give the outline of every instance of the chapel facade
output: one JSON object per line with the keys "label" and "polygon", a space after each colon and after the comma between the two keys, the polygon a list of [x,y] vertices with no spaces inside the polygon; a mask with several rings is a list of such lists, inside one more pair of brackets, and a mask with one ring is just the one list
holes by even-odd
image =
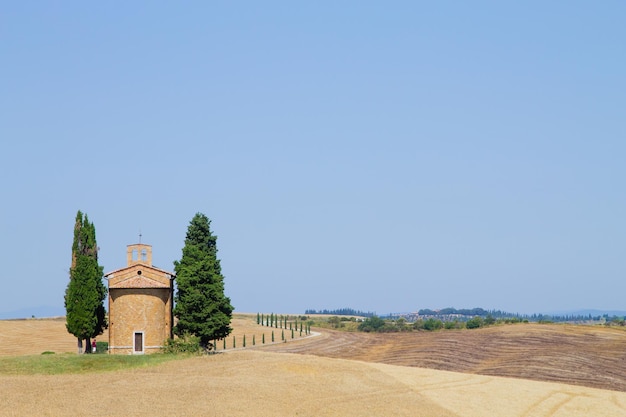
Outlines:
{"label": "chapel facade", "polygon": [[171,272],[152,266],[152,246],[140,243],[127,246],[127,266],[105,274],[108,284],[109,340],[109,354],[146,354],[160,352],[166,340],[172,338],[173,314],[173,293],[175,274]]}

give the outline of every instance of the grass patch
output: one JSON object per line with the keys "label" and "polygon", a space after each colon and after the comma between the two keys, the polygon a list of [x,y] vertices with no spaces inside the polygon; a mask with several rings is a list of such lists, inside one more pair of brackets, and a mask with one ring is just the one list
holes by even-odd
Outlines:
{"label": "grass patch", "polygon": [[146,355],[96,355],[90,354],[86,355],[68,354],[54,355],[50,355],[0,357],[0,375],[32,375],[41,374],[46,375],[69,374],[80,374],[117,371],[135,368],[153,366],[173,360],[182,359],[188,357],[187,355],[156,354]]}

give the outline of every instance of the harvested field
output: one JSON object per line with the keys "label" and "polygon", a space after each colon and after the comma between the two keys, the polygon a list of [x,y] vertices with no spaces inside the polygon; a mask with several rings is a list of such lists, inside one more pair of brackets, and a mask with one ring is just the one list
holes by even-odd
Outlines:
{"label": "harvested field", "polygon": [[[34,355],[40,354],[45,351],[51,351],[56,353],[77,352],[77,339],[67,332],[65,325],[65,317],[60,318],[38,319],[8,320],[0,320],[0,356]],[[108,334],[105,330],[105,334],[96,339],[104,341],[108,341]]]}
{"label": "harvested field", "polygon": [[590,416],[621,417],[626,413],[626,393],[560,384],[475,375],[303,355],[266,352],[255,350],[241,350],[227,353],[169,362],[154,367],[84,375],[71,374],[65,375],[1,376],[0,416],[67,416],[71,415],[110,416],[148,416],[157,415],[180,416],[238,416],[261,417],[301,416],[320,417],[328,416],[463,417],[586,417]]}
{"label": "harvested field", "polygon": [[626,329],[613,327],[542,324],[518,324],[489,327],[484,329],[382,334],[354,333],[324,330],[324,336],[304,343],[268,346],[262,349],[280,352],[312,354],[332,358],[338,358],[485,375],[490,375],[558,382],[626,392]]}
{"label": "harvested field", "polygon": [[[36,355],[46,351],[51,351],[57,353],[77,353],[77,340],[65,329],[65,317],[59,318],[10,320],[0,320],[0,356]],[[251,316],[235,315],[232,321],[233,333],[225,340],[226,348],[230,350],[234,345],[238,348],[243,347],[243,337],[246,336],[246,347],[253,347],[253,340],[256,345],[261,345],[264,336],[266,343],[270,345],[273,331],[276,343],[281,341],[281,329],[266,327],[257,325]],[[108,341],[108,331],[107,330],[96,340]],[[217,352],[224,350],[224,341],[217,341]],[[285,329],[285,339],[291,341],[291,332]],[[298,332],[294,332],[294,339],[302,338]]]}
{"label": "harvested field", "polygon": [[[86,374],[0,376],[0,416],[58,416],[88,414],[93,416],[194,415],[221,416],[350,416],[535,417],[626,416],[626,392],[596,389],[581,384],[596,385],[595,378],[581,376],[588,371],[576,370],[577,357],[581,363],[577,366],[588,370],[616,355],[622,349],[626,332],[613,329],[581,327],[520,325],[470,331],[381,335],[345,333],[324,330],[320,336],[269,345],[234,349],[219,354],[169,362],[156,366],[121,371]],[[33,331],[47,322],[57,330],[48,329],[46,346],[57,345],[60,353],[67,342],[69,351],[75,351],[74,339],[56,345],[53,337],[67,338],[63,321],[41,320],[36,328],[27,321],[0,321],[0,353],[5,354],[4,341],[16,339],[6,331],[29,324],[20,334],[21,340],[32,336]],[[540,371],[531,377],[555,374],[559,366],[573,366],[562,370],[564,375],[575,375],[578,386],[477,374],[485,371],[515,374],[520,364],[507,369],[506,362],[526,359]],[[466,373],[444,371],[415,366],[444,367],[456,362],[454,355],[446,357],[444,350],[453,346],[459,354],[466,349],[480,352],[457,363]],[[238,337],[272,331],[238,315],[233,323]],[[597,345],[597,349],[613,348],[599,360],[586,356],[595,350],[587,344]],[[614,367],[613,380],[625,379],[623,353],[621,365]],[[570,358],[562,362],[551,352],[555,349]],[[417,349],[421,353],[409,359],[401,358]],[[432,358],[418,366],[418,358],[428,355]],[[488,343],[482,348],[471,347],[472,342]],[[502,347],[503,357],[497,357],[498,345]],[[553,335],[558,343],[548,343]],[[409,366],[399,366],[405,359]],[[581,349],[578,356],[572,353]]]}

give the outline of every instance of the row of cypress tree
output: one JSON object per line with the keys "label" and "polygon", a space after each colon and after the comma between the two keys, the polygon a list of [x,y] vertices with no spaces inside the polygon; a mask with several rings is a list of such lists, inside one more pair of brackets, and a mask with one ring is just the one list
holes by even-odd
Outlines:
{"label": "row of cypress tree", "polygon": [[[233,308],[229,298],[224,295],[224,278],[222,274],[220,262],[217,258],[217,236],[212,234],[208,217],[201,213],[196,213],[188,227],[181,259],[174,262],[176,277],[176,286],[174,314],[178,320],[173,329],[174,333],[179,336],[190,334],[198,337],[200,346],[206,350],[210,350],[212,346],[211,341],[226,338],[232,331],[230,325]],[[77,337],[79,354],[83,352],[83,341],[89,348],[91,339],[101,334],[108,327],[104,305],[107,289],[103,282],[103,267],[98,264],[98,249],[94,224],[88,221],[87,215],[78,210],[75,223],[69,282],[65,292],[66,325],[67,331]],[[84,352],[91,352],[87,347]]]}
{"label": "row of cypress tree", "polygon": [[[304,324],[303,320],[298,321],[297,317],[292,321],[289,315],[278,315],[273,313],[267,314],[261,313],[257,313],[256,323],[260,325],[269,327],[282,328],[292,330],[292,325],[296,324],[295,325],[295,330],[298,331],[298,324],[300,324],[300,332],[302,332]],[[311,325],[307,324],[306,327],[308,332]]]}

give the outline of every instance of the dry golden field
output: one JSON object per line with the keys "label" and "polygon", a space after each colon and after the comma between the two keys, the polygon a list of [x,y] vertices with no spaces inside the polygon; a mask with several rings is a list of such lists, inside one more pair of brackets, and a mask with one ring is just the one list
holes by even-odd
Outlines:
{"label": "dry golden field", "polygon": [[[57,318],[12,320],[0,320],[0,356],[15,355],[36,355],[46,351],[51,351],[56,353],[77,352],[77,340],[65,330],[65,317]],[[273,331],[275,343],[281,341],[281,329],[260,326],[256,325],[255,316],[235,314],[232,323],[233,331],[229,337],[217,343],[217,352],[224,351],[224,341],[228,350],[232,350],[234,344],[236,348],[242,348],[244,334],[246,338],[246,347],[253,347],[253,342],[257,345],[262,345],[263,334],[267,345],[271,343],[271,337]],[[96,339],[108,342],[108,330]],[[291,342],[291,334],[290,330],[284,330],[284,338]],[[302,338],[298,332],[294,332],[294,340]]]}
{"label": "dry golden field", "polygon": [[[556,373],[562,365],[563,375],[593,373],[594,358],[587,357],[586,345],[614,346],[615,352],[624,345],[625,331],[600,328],[536,327],[530,324],[527,328],[514,326],[496,327],[481,331],[425,333],[416,334],[410,350],[400,338],[394,341],[351,339],[355,334],[337,333],[324,330],[321,336],[263,346],[258,343],[255,347],[229,349],[226,353],[169,362],[153,367],[87,374],[0,376],[0,416],[58,416],[75,415],[106,416],[381,416],[531,417],[626,416],[626,392],[582,386],[595,378],[581,378],[577,385],[512,378],[506,364],[527,351],[527,362],[521,361],[510,368],[539,366],[529,358],[545,356],[548,375]],[[65,333],[64,321],[44,320],[0,321],[0,355],[38,354],[45,350],[75,352],[75,341]],[[479,353],[461,362],[464,372],[453,372],[416,366],[451,367],[457,356],[446,357],[443,349],[455,345],[457,354],[469,348]],[[256,325],[252,317],[248,319],[238,316],[233,322],[237,336],[270,330]],[[624,380],[625,353],[621,353],[621,359],[617,357],[612,378]],[[567,360],[556,366],[547,366],[558,359],[549,352],[564,343],[562,351]],[[495,346],[470,346],[477,341],[491,341],[502,346],[504,356],[498,357]],[[420,352],[405,365],[400,357],[414,350]],[[558,343],[542,347],[553,332]],[[423,364],[416,360],[418,356],[429,356],[434,358]],[[291,348],[299,353],[272,352]],[[577,360],[571,352],[583,349]],[[510,377],[496,376],[498,369]],[[596,373],[606,372],[606,367]]]}

